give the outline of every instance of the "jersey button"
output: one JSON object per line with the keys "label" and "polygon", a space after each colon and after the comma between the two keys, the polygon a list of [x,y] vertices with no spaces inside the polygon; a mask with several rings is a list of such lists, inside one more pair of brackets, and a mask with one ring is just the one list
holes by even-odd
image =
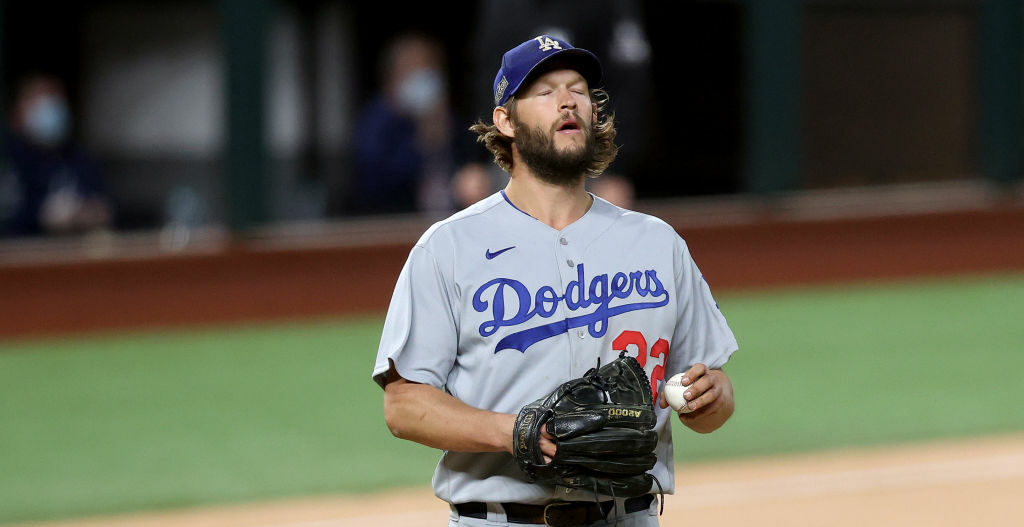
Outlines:
{"label": "jersey button", "polygon": [[567,245],[568,243],[567,239],[565,237],[561,237],[559,241],[562,246]]}
{"label": "jersey button", "polygon": [[574,267],[575,265],[573,261],[574,260],[568,259],[566,262],[569,267]]}

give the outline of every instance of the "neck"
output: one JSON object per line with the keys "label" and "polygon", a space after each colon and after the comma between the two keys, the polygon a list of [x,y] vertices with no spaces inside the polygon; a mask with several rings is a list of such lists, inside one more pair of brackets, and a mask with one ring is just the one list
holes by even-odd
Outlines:
{"label": "neck", "polygon": [[509,200],[517,207],[538,220],[557,230],[561,230],[582,217],[589,209],[594,198],[585,190],[584,176],[580,176],[577,182],[569,186],[556,185],[540,180],[521,161],[514,165],[510,180],[505,189],[505,193]]}

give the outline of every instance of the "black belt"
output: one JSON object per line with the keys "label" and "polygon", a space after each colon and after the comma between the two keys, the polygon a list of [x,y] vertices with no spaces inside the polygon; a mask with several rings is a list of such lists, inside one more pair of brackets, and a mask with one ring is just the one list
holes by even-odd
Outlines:
{"label": "black belt", "polygon": [[[614,501],[600,502],[600,510],[594,502],[580,501],[576,502],[556,502],[546,505],[533,505],[514,503],[501,503],[508,523],[523,524],[536,524],[563,527],[585,526],[606,518],[609,512],[614,507]],[[487,505],[482,502],[470,502],[455,505],[455,509],[463,516],[479,519],[487,519]],[[626,499],[623,506],[625,513],[639,512],[648,509],[654,498],[650,493],[643,496]]]}

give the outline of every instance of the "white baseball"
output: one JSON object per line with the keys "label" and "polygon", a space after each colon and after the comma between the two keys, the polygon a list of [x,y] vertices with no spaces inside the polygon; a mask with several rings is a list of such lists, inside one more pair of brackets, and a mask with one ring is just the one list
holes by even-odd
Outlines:
{"label": "white baseball", "polygon": [[668,404],[678,413],[687,413],[692,411],[686,404],[687,402],[684,397],[684,393],[690,388],[690,385],[684,385],[680,382],[684,375],[680,373],[673,376],[667,381],[663,391],[663,396]]}

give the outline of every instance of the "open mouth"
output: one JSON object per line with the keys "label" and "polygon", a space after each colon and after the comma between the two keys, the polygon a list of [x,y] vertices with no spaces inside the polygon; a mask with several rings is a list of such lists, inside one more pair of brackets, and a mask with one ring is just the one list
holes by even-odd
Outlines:
{"label": "open mouth", "polygon": [[571,132],[580,130],[579,126],[575,120],[567,120],[562,123],[557,130],[559,132]]}

